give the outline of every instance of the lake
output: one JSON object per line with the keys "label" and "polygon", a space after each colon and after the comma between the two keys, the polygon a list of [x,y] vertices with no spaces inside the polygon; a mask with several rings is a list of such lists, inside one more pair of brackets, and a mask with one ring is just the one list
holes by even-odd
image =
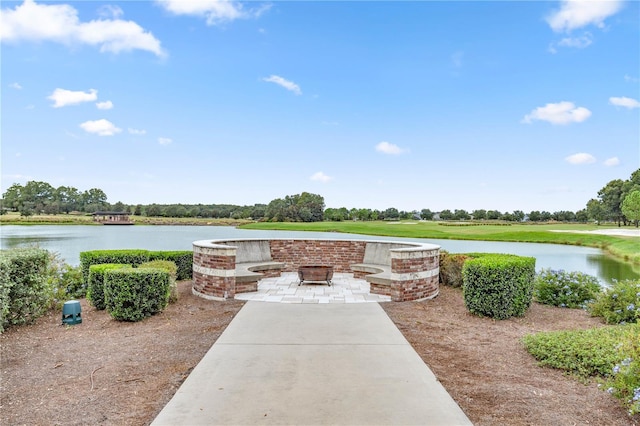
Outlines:
{"label": "lake", "polygon": [[507,253],[535,257],[537,271],[543,268],[562,269],[569,271],[579,271],[596,276],[604,283],[610,283],[614,280],[640,278],[640,271],[631,265],[606,255],[600,249],[584,247],[548,244],[426,239],[415,239],[320,232],[247,230],[224,226],[129,226],[37,225],[29,226],[5,225],[0,227],[0,248],[4,249],[35,244],[46,250],[57,252],[70,265],[79,265],[79,252],[102,249],[192,250],[193,241],[207,239],[272,238],[322,238],[409,241],[427,242],[440,245],[443,249],[453,253],[480,252]]}

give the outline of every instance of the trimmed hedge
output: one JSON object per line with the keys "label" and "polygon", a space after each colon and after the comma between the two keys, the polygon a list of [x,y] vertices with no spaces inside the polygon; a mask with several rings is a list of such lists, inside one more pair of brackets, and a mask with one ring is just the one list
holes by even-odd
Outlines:
{"label": "trimmed hedge", "polygon": [[117,264],[127,264],[136,267],[143,263],[155,260],[166,260],[174,262],[178,266],[177,280],[186,280],[192,278],[192,272],[193,256],[192,251],[153,251],[134,249],[129,249],[125,250],[99,250],[80,252],[80,260],[84,282],[88,283],[90,266],[96,264],[104,264],[108,263]]}
{"label": "trimmed hedge", "polygon": [[155,260],[153,261],[147,262],[140,265],[139,268],[153,268],[160,269],[164,270],[168,272],[170,276],[170,291],[169,302],[172,303],[178,301],[178,292],[176,280],[177,274],[177,266],[174,262],[166,260]]}
{"label": "trimmed hedge", "polygon": [[131,265],[123,264],[98,264],[90,266],[89,271],[88,288],[86,297],[97,310],[104,310],[106,307],[104,292],[104,275],[107,270],[110,270],[124,268],[131,268]]}
{"label": "trimmed hedge", "polygon": [[172,261],[177,267],[177,273],[176,280],[180,281],[192,279],[193,265],[193,251],[151,251],[149,254],[149,261],[159,260]]}
{"label": "trimmed hedge", "polygon": [[514,316],[523,316],[531,304],[532,298],[535,273],[535,258],[501,254],[488,254],[478,258],[467,260],[463,267],[463,294],[466,307],[471,313],[500,319],[504,319]]}
{"label": "trimmed hedge", "polygon": [[168,303],[170,279],[170,274],[164,270],[152,268],[122,268],[106,270],[104,274],[104,294],[107,310],[114,319],[124,321],[139,321],[163,310]]}
{"label": "trimmed hedge", "polygon": [[51,289],[47,279],[47,268],[49,260],[49,253],[45,250],[37,248],[20,248],[0,251],[0,301],[2,305],[0,309],[0,332],[6,327],[12,325],[19,325],[31,323],[46,312],[50,305],[51,297]]}

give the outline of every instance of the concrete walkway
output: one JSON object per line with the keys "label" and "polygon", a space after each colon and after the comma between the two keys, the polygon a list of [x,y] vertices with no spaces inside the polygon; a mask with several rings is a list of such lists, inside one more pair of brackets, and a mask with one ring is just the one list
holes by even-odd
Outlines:
{"label": "concrete walkway", "polygon": [[411,425],[471,425],[470,421],[446,391],[377,303],[347,304],[292,304],[247,302],[217,341],[188,377],[172,399],[154,420],[153,425]]}

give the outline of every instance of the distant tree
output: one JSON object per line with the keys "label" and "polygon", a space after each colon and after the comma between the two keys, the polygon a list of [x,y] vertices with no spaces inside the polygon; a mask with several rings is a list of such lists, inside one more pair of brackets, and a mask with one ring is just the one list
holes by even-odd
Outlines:
{"label": "distant tree", "polygon": [[126,210],[126,206],[120,200],[113,205],[113,211],[116,212],[125,212]]}
{"label": "distant tree", "polygon": [[400,215],[398,209],[391,207],[386,209],[383,213],[383,218],[386,220],[395,219],[399,219]]}
{"label": "distant tree", "polygon": [[626,196],[622,204],[622,212],[627,219],[634,222],[637,228],[640,220],[640,190],[634,190]]}
{"label": "distant tree", "polygon": [[453,217],[457,220],[466,220],[470,219],[470,216],[466,210],[460,209],[455,209]]}
{"label": "distant tree", "polygon": [[587,223],[589,218],[588,217],[587,210],[585,209],[579,210],[581,211],[576,212],[576,220],[581,223]]}
{"label": "distant tree", "polygon": [[487,214],[486,210],[482,209],[478,209],[480,210],[475,210],[470,214],[472,215],[474,220],[483,220],[487,218]]}
{"label": "distant tree", "polygon": [[541,214],[541,220],[543,221],[547,221],[551,220],[551,213],[546,211],[543,211],[539,214]]}
{"label": "distant tree", "polygon": [[488,210],[487,213],[487,219],[492,220],[497,220],[502,218],[502,213],[496,210]]}
{"label": "distant tree", "polygon": [[452,220],[454,217],[454,215],[450,210],[446,209],[440,212],[440,219],[445,220]]}
{"label": "distant tree", "polygon": [[595,221],[598,225],[606,218],[606,214],[605,209],[603,204],[600,200],[592,199],[587,203],[586,212],[589,219]]}
{"label": "distant tree", "polygon": [[528,216],[529,216],[529,220],[533,222],[538,222],[542,220],[540,211],[531,211]]}
{"label": "distant tree", "polygon": [[624,182],[619,179],[611,181],[598,192],[598,196],[602,202],[608,219],[615,221],[620,225],[624,217],[621,210],[621,206],[623,199],[623,190]]}
{"label": "distant tree", "polygon": [[420,213],[421,218],[424,220],[433,220],[434,214],[430,209],[422,209]]}
{"label": "distant tree", "polygon": [[514,210],[512,214],[514,217],[516,222],[517,221],[523,221],[525,217],[525,213],[523,211],[519,210]]}

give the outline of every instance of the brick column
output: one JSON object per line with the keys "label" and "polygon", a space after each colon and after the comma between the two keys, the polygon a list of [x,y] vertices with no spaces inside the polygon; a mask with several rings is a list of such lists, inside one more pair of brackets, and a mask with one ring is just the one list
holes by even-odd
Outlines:
{"label": "brick column", "polygon": [[438,248],[431,249],[423,248],[412,248],[390,249],[391,261],[391,294],[392,301],[409,301],[427,299],[437,296],[439,289],[439,247],[434,246]]}
{"label": "brick column", "polygon": [[236,257],[236,248],[219,244],[215,244],[208,241],[197,241],[193,243],[193,285],[192,290],[193,294],[207,299],[216,300],[234,299],[236,291],[235,265]]}

